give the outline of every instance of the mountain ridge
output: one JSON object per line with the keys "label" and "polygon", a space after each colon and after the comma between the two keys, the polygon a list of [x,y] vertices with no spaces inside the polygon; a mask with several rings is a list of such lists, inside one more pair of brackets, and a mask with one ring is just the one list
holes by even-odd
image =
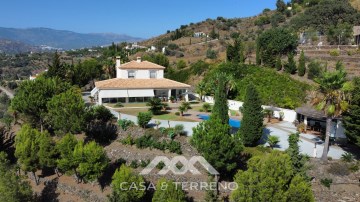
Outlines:
{"label": "mountain ridge", "polygon": [[43,27],[21,28],[12,28],[0,27],[0,39],[5,39],[10,41],[19,42],[33,46],[39,46],[44,45],[65,50],[72,49],[84,48],[88,47],[105,45],[110,44],[113,42],[117,43],[126,41],[127,42],[133,42],[143,40],[143,39],[139,37],[135,37],[124,34],[106,33],[78,33],[73,31],[65,30],[60,30],[49,28]]}

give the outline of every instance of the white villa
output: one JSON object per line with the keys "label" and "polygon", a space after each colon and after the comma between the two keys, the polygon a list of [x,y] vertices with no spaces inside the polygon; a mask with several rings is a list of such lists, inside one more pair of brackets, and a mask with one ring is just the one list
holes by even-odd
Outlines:
{"label": "white villa", "polygon": [[141,61],[140,57],[130,62],[123,64],[120,63],[120,57],[116,57],[116,78],[95,82],[95,87],[91,92],[91,94],[99,104],[108,103],[115,103],[120,102],[124,103],[141,102],[146,102],[153,97],[157,97],[167,102],[171,97],[177,99],[183,99],[188,101],[188,96],[187,91],[192,86],[182,83],[164,78],[164,67],[148,61]]}

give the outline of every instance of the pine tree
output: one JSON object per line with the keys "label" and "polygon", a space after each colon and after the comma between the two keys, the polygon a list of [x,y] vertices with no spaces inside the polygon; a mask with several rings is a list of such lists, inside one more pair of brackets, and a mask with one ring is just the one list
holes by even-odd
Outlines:
{"label": "pine tree", "polygon": [[78,142],[74,135],[70,134],[66,134],[56,145],[56,149],[57,149],[60,155],[60,156],[57,161],[57,165],[60,170],[68,174],[76,173],[76,169],[78,165],[78,164],[74,159],[73,153],[76,145],[78,144]]}
{"label": "pine tree", "polygon": [[231,136],[230,131],[230,126],[227,124],[223,124],[219,118],[213,116],[207,121],[201,122],[197,127],[193,129],[193,135],[191,141],[191,143],[202,155],[217,171],[221,173],[225,173],[232,172],[237,167],[237,163],[239,155],[243,148],[242,143],[236,136]]}
{"label": "pine tree", "polygon": [[63,93],[54,96],[47,104],[49,121],[55,130],[61,134],[65,134],[69,132],[75,133],[81,131],[84,125],[85,104],[83,100],[79,89],[74,88],[70,88],[70,89]]}
{"label": "pine tree", "polygon": [[101,146],[97,144],[93,141],[88,143],[84,145],[82,141],[79,141],[74,150],[74,156],[75,162],[79,162],[77,169],[76,169],[81,179],[83,179],[86,181],[94,181],[98,179],[102,174],[105,169],[108,165],[108,159],[104,150]]}
{"label": "pine tree", "polygon": [[219,73],[217,76],[216,84],[217,86],[214,97],[215,101],[212,111],[212,116],[216,117],[221,120],[221,123],[224,124],[228,124],[229,118],[228,112],[229,108],[228,109],[227,92],[227,75],[224,73]]}
{"label": "pine tree", "polygon": [[315,200],[311,189],[311,185],[302,177],[296,174],[293,169],[290,157],[286,154],[275,150],[268,154],[253,157],[248,161],[247,170],[245,171],[241,170],[235,175],[234,180],[238,185],[238,189],[234,190],[231,194],[231,201],[237,201],[241,202],[250,201],[307,201],[311,202]]}
{"label": "pine tree", "polygon": [[295,74],[297,70],[296,63],[294,59],[294,55],[291,53],[289,54],[288,55],[288,63],[286,64],[284,69],[286,73]]}
{"label": "pine tree", "polygon": [[17,134],[15,140],[15,155],[18,159],[18,163],[20,164],[20,168],[24,171],[28,172],[32,172],[35,181],[38,185],[37,177],[34,173],[39,169],[45,167],[51,167],[55,166],[55,150],[54,145],[51,138],[47,132],[41,133],[36,129],[31,128],[31,125],[25,124]]}
{"label": "pine tree", "polygon": [[300,76],[304,76],[306,72],[305,59],[304,51],[302,50],[299,58],[298,71],[298,75]]}
{"label": "pine tree", "polygon": [[263,116],[261,104],[261,100],[257,91],[254,85],[253,84],[249,84],[247,88],[244,102],[242,111],[243,115],[243,118],[241,122],[241,126],[239,131],[241,135],[245,145],[253,146],[254,145],[259,141],[262,135],[263,131]]}
{"label": "pine tree", "polygon": [[111,188],[112,186],[112,193],[109,197],[109,201],[112,202],[134,202],[141,201],[141,200],[145,194],[145,190],[139,189],[134,189],[130,187],[136,187],[140,188],[144,183],[144,179],[141,176],[134,173],[131,168],[123,164],[119,169],[117,169],[112,177]]}
{"label": "pine tree", "polygon": [[172,181],[171,180],[167,180],[164,178],[163,178],[157,181],[156,188],[154,195],[152,199],[153,202],[186,202],[186,198],[185,194],[182,189],[181,186],[179,186]]}
{"label": "pine tree", "polygon": [[278,71],[282,70],[282,64],[281,59],[278,55],[275,65],[275,67],[277,70]]}
{"label": "pine tree", "polygon": [[209,202],[218,202],[218,200],[219,202],[217,193],[216,189],[215,191],[216,187],[212,187],[211,184],[217,182],[214,182],[214,178],[212,175],[210,178],[209,176],[207,191],[206,189],[206,194],[204,200],[204,201]]}
{"label": "pine tree", "polygon": [[4,152],[0,152],[0,201],[7,202],[12,202],[31,201],[35,201],[33,198],[33,193],[30,185],[27,181],[23,181],[20,176],[17,176],[15,171],[14,169],[10,164],[5,153]]}

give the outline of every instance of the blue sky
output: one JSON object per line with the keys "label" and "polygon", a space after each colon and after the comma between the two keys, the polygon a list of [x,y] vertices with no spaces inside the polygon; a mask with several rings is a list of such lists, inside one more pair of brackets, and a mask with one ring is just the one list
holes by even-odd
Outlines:
{"label": "blue sky", "polygon": [[274,9],[276,0],[131,0],[33,0],[29,1],[25,0],[2,0],[0,8],[0,27],[28,28],[29,27],[43,27],[73,31],[83,33],[97,33],[108,32],[147,38],[165,33],[168,30],[173,30],[184,24],[195,23],[210,18],[215,18],[221,16],[228,18],[253,16],[261,13],[264,8],[269,8]]}

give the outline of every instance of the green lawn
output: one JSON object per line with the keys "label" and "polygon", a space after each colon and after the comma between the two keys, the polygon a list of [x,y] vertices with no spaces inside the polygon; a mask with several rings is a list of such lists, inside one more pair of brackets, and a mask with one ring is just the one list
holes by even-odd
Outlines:
{"label": "green lawn", "polygon": [[[191,122],[195,122],[195,120],[189,119],[183,116],[178,116],[174,114],[176,113],[170,112],[159,115],[155,115],[154,114],[153,119],[167,120],[174,121],[182,121]],[[136,116],[137,116],[139,112],[146,112],[149,110],[145,108],[122,108],[118,110],[118,111],[122,113],[131,115]]]}

